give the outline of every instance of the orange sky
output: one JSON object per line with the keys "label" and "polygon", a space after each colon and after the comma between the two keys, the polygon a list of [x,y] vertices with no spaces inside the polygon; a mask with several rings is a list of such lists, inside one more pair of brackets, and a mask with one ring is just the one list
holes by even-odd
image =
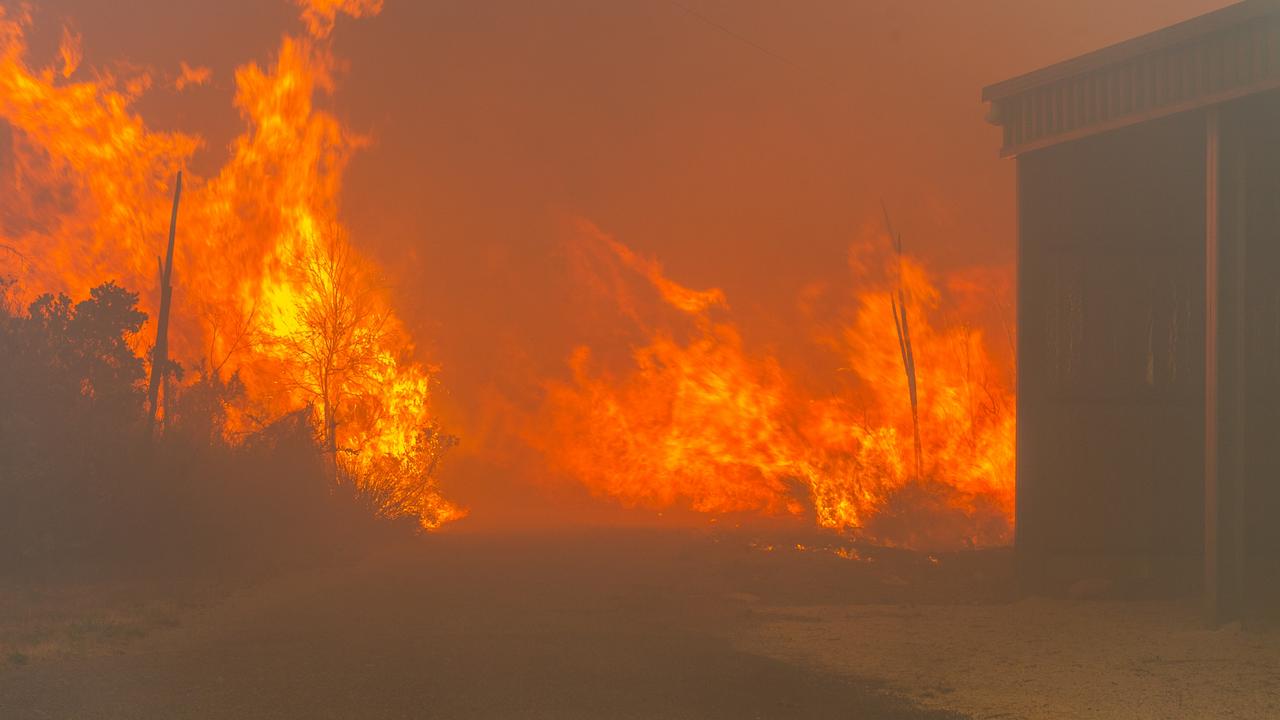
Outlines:
{"label": "orange sky", "polygon": [[[354,160],[345,183],[344,211],[355,242],[383,264],[424,356],[443,363],[442,412],[464,438],[464,452],[449,469],[445,490],[465,504],[483,504],[493,495],[543,502],[484,456],[490,394],[524,397],[529,376],[562,373],[573,344],[611,338],[570,277],[560,241],[568,218],[584,217],[645,255],[660,258],[669,276],[688,287],[723,287],[749,342],[786,347],[793,336],[800,292],[849,282],[845,254],[851,241],[877,222],[883,198],[913,251],[933,267],[1009,266],[1013,256],[1013,164],[996,158],[999,130],[984,123],[979,91],[988,83],[1229,4],[1220,0],[978,0],[914,3],[885,0],[439,0],[388,0],[377,18],[339,20],[334,51],[347,62],[331,109],[374,142]],[[180,94],[159,86],[136,105],[153,126],[199,132],[209,141],[197,159],[198,172],[218,165],[238,122],[230,100],[234,66],[273,53],[282,30],[300,30],[296,9],[284,0],[231,0],[223,2],[45,0],[34,5],[33,61],[53,57],[64,21],[82,33],[86,66],[127,62],[177,76],[180,61],[213,69],[209,83]]]}

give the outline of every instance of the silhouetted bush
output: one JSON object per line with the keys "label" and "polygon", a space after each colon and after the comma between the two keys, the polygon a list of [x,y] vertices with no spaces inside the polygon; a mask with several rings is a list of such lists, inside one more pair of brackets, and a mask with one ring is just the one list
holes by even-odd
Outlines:
{"label": "silhouetted bush", "polygon": [[[203,371],[186,383],[175,383],[164,434],[153,441],[145,417],[146,364],[133,348],[146,316],[137,307],[137,295],[109,282],[92,290],[88,299],[75,303],[65,295],[43,295],[22,309],[0,302],[0,569],[7,570],[75,564],[167,566],[193,568],[268,562],[286,562],[343,549],[372,537],[405,529],[376,520],[373,501],[340,480],[318,444],[308,409],[291,413],[233,443],[226,441],[227,408],[244,399],[240,378]],[[0,298],[7,299],[8,284],[0,284]]]}

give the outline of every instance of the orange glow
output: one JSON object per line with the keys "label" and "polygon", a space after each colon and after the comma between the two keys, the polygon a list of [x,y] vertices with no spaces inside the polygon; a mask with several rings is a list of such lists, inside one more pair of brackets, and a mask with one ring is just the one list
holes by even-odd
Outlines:
{"label": "orange glow", "polygon": [[[891,545],[938,548],[1002,544],[1011,541],[1014,491],[1014,409],[1009,374],[992,359],[983,334],[951,314],[944,296],[962,294],[965,284],[955,277],[954,292],[942,293],[919,263],[894,256],[886,239],[854,246],[851,257],[856,293],[833,343],[851,379],[846,393],[820,394],[802,386],[772,353],[748,350],[721,290],[694,291],[667,279],[658,263],[644,259],[586,222],[579,225],[576,248],[607,282],[597,284],[612,293],[623,313],[637,322],[646,339],[620,373],[601,367],[588,346],[578,347],[570,357],[571,381],[546,383],[546,403],[527,431],[534,445],[544,451],[556,469],[602,495],[632,506],[659,508],[683,506],[700,513],[747,512],[808,517],[820,525]],[[894,325],[891,297],[901,281],[917,366],[924,477],[915,477],[912,417],[903,362]],[[656,327],[637,309],[636,294],[626,283],[628,272],[648,283],[680,319],[671,327]]]}
{"label": "orange glow", "polygon": [[[325,40],[339,11],[358,16],[378,13],[380,1],[299,2],[312,37],[284,37],[273,64],[244,64],[235,72],[235,103],[246,128],[231,144],[227,161],[212,178],[187,177],[178,227],[171,348],[176,360],[205,373],[239,373],[249,390],[249,407],[233,409],[237,432],[248,430],[310,403],[318,417],[332,417],[338,461],[382,500],[385,514],[413,514],[425,528],[435,528],[465,513],[440,495],[431,474],[450,440],[436,432],[431,405],[433,370],[413,360],[410,339],[392,311],[376,270],[355,252],[336,218],[343,173],[352,152],[365,143],[314,102],[334,89],[331,51]],[[204,141],[196,135],[152,130],[130,106],[151,83],[147,75],[122,80],[100,70],[93,81],[67,82],[80,60],[78,35],[64,34],[61,71],[28,68],[24,35],[30,16],[0,10],[0,116],[13,130],[13,169],[0,188],[4,222],[0,237],[31,261],[20,268],[0,268],[17,276],[28,293],[58,289],[79,297],[109,278],[141,292],[144,309],[154,318],[158,299],[156,266],[167,232],[173,179]],[[324,374],[298,348],[307,347],[308,315],[332,296],[339,275],[308,274],[309,264],[343,257],[344,313],[356,309],[365,320],[351,325],[343,342],[360,354],[358,371],[337,362]],[[206,82],[210,71],[183,64],[177,87]],[[139,337],[149,346],[155,331],[146,329]]]}

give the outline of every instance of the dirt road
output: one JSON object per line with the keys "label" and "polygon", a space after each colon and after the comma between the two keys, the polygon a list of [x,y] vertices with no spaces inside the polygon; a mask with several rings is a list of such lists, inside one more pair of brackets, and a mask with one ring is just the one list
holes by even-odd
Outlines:
{"label": "dirt road", "polygon": [[886,692],[875,683],[733,649],[731,638],[747,625],[773,620],[759,607],[786,605],[787,596],[799,593],[812,602],[850,595],[866,578],[834,575],[853,565],[830,556],[814,560],[818,575],[795,563],[760,563],[765,554],[676,533],[616,531],[533,536],[443,536],[383,551],[362,562],[288,577],[238,595],[113,653],[46,659],[0,670],[0,717],[10,720],[33,718],[720,718],[958,718],[950,713],[924,710]]}

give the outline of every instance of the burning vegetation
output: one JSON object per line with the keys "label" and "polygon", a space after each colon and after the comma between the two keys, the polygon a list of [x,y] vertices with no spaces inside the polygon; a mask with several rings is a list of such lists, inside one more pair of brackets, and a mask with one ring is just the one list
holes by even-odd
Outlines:
{"label": "burning vegetation", "polygon": [[[231,144],[225,165],[211,178],[189,177],[182,201],[174,267],[174,303],[169,355],[181,361],[185,383],[166,383],[170,396],[207,383],[234,381],[245,390],[239,401],[226,405],[225,439],[234,442],[301,408],[311,407],[316,434],[342,475],[379,500],[379,512],[387,516],[412,516],[430,530],[465,513],[439,494],[434,476],[441,457],[454,441],[439,428],[431,409],[433,369],[413,360],[411,341],[393,311],[376,269],[356,251],[337,218],[343,171],[352,153],[366,141],[316,105],[334,86],[334,60],[327,39],[338,14],[377,14],[377,0],[300,0],[308,35],[283,38],[273,65],[244,64],[235,72],[235,102],[246,128]],[[107,278],[141,292],[141,308],[154,318],[160,294],[156,260],[169,225],[169,189],[203,141],[198,135],[152,130],[130,106],[154,81],[146,70],[128,77],[82,65],[78,34],[64,33],[59,68],[33,69],[26,64],[24,32],[32,22],[29,12],[0,9],[0,115],[12,134],[11,167],[5,168],[0,235],[11,248],[19,301],[49,288],[79,297]],[[182,64],[176,87],[207,82],[209,72]],[[133,336],[140,346],[156,336],[145,330]],[[158,408],[172,408],[171,397],[163,397]],[[180,366],[152,369],[167,376]]]}
{"label": "burning vegetation", "polygon": [[[629,505],[658,508],[683,507],[706,514],[753,513],[811,517],[817,524],[880,543],[920,548],[950,548],[1005,544],[1011,539],[1014,490],[1014,410],[1010,373],[991,357],[984,334],[946,312],[970,289],[958,282],[944,294],[920,265],[885,240],[854,246],[850,256],[857,291],[830,346],[844,361],[846,392],[819,394],[797,381],[775,354],[747,349],[722,290],[693,291],[666,278],[659,265],[584,222],[572,246],[592,285],[612,296],[621,314],[634,322],[640,340],[622,369],[601,367],[589,346],[578,347],[570,357],[571,381],[546,383],[546,403],[527,433],[558,469],[598,493]],[[648,285],[675,317],[663,325],[661,311],[643,312],[636,280]]]}
{"label": "burning vegetation", "polygon": [[[171,281],[173,320],[154,353],[151,410],[165,434],[182,424],[229,448],[253,441],[285,419],[303,418],[333,477],[346,481],[383,517],[409,517],[431,530],[466,514],[439,492],[436,469],[456,439],[442,431],[431,406],[435,369],[414,359],[412,341],[393,309],[378,269],[362,255],[337,216],[344,172],[351,155],[368,142],[320,106],[334,92],[336,62],[329,41],[337,17],[377,15],[381,0],[297,0],[306,33],[284,37],[271,64],[248,63],[235,70],[235,105],[245,126],[230,144],[224,164],[207,178],[191,174],[190,161],[205,141],[195,134],[151,129],[132,106],[156,82],[151,70],[109,70],[85,63],[78,34],[67,28],[55,64],[39,69],[27,65],[28,11],[0,10],[0,118],[11,142],[0,176],[0,271],[18,281],[8,290],[12,323],[37,322],[52,301],[32,301],[47,290],[83,298],[107,279],[137,293],[137,321],[118,332],[135,359],[147,356]],[[536,381],[545,392],[541,408],[527,413],[520,434],[560,473],[625,506],[684,509],[712,516],[739,513],[799,518],[870,541],[919,549],[999,545],[1010,541],[1013,513],[1013,368],[992,354],[986,335],[968,320],[976,292],[958,275],[938,285],[892,234],[856,246],[850,254],[852,293],[834,329],[816,333],[810,350],[840,358],[835,376],[814,384],[781,354],[748,344],[721,289],[692,290],[668,278],[659,266],[584,221],[577,230],[571,255],[589,286],[602,290],[633,329],[633,350],[621,363],[587,344],[571,352],[569,379]],[[170,224],[172,182],[185,172],[173,266],[156,264]],[[161,84],[179,91],[210,82],[211,69],[182,62]]]}

